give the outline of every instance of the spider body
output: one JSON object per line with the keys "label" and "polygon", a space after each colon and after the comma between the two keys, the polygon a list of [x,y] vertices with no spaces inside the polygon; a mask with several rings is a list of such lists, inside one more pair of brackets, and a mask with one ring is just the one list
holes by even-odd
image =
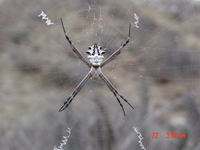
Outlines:
{"label": "spider body", "polygon": [[105,60],[104,59],[104,55],[105,51],[101,49],[103,48],[95,43],[92,47],[91,45],[86,52],[88,54],[88,58],[89,62],[85,59],[79,51],[79,50],[76,49],[74,45],[69,38],[66,33],[62,19],[61,18],[61,22],[65,36],[75,54],[90,68],[90,71],[88,73],[82,80],[78,85],[73,91],[68,99],[64,102],[63,106],[59,109],[59,111],[63,111],[66,107],[67,108],[74,98],[80,91],[86,83],[90,78],[101,78],[105,83],[114,95],[119,103],[123,111],[125,117],[125,112],[122,104],[119,98],[119,97],[125,101],[128,105],[134,109],[132,105],[124,98],[104,75],[101,70],[102,67],[114,59],[118,55],[120,54],[122,48],[126,46],[129,42],[131,29],[131,24],[129,24],[129,31],[128,38],[126,42],[121,44],[121,46],[109,57]]}
{"label": "spider body", "polygon": [[92,76],[94,79],[98,79],[101,72],[101,67],[99,66],[94,66],[96,67],[91,67],[90,72]]}
{"label": "spider body", "polygon": [[96,42],[93,46],[90,46],[86,52],[88,54],[88,58],[92,66],[98,66],[96,67],[100,66],[103,61],[104,57],[103,54],[105,54],[105,51],[101,49],[103,48],[101,46],[97,46]]}
{"label": "spider body", "polygon": [[91,73],[93,78],[99,78],[99,74],[101,73],[101,69],[100,65],[101,65],[104,59],[103,53],[104,55],[105,53],[104,49],[103,51],[102,48],[102,47],[97,45],[96,43],[92,46],[90,46],[86,52],[88,54],[88,58],[91,64],[91,66],[90,73]]}

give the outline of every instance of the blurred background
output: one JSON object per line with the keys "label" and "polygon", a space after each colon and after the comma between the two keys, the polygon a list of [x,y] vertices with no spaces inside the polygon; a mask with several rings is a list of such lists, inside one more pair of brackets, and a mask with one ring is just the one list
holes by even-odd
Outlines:
{"label": "blurred background", "polygon": [[[64,136],[68,136],[67,128],[71,129],[70,137],[62,149],[79,150],[141,150],[138,135],[132,127],[137,127],[143,138],[142,143],[147,150],[200,150],[200,57],[200,1],[192,0],[85,0],[0,0],[0,111],[0,150],[49,150],[61,144]],[[117,58],[102,68],[103,72],[123,96],[134,106],[134,110],[122,100],[121,101],[127,114],[124,116],[121,107],[114,96],[102,80],[90,80],[75,98],[67,109],[62,112],[57,112],[69,95],[90,69],[72,52],[69,44],[65,38],[59,18],[62,18],[68,35],[76,47],[86,57],[86,49],[95,43],[102,46],[106,53],[106,58],[114,52],[127,39],[129,22],[132,26],[130,43],[125,47]],[[176,137],[167,138],[168,133],[186,134],[186,138]],[[41,11],[45,13],[47,18],[54,24],[47,25],[46,20],[42,20]],[[136,20],[135,15],[139,17],[138,29],[135,25]]]}

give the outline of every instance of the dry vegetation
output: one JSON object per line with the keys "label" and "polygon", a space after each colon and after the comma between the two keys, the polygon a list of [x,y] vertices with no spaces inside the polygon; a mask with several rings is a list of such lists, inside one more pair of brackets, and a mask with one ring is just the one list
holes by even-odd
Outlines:
{"label": "dry vegetation", "polygon": [[[66,128],[72,127],[71,135],[65,149],[76,150],[105,150],[109,149],[118,150],[125,150],[140,149],[137,136],[132,127],[136,126],[143,136],[143,144],[147,150],[200,150],[200,116],[199,112],[200,104],[200,84],[199,80],[200,74],[200,47],[199,36],[200,26],[199,22],[200,4],[182,0],[147,0],[144,4],[136,0],[117,1],[95,0],[76,0],[72,1],[64,0],[39,1],[23,0],[6,0],[0,6],[0,92],[0,149],[7,150],[49,150],[61,142],[62,136],[67,135]],[[72,52],[69,45],[64,37],[59,18],[62,17],[67,28],[67,32],[75,43],[82,53],[90,45],[97,42],[107,49],[107,57],[126,39],[127,34],[128,22],[134,22],[133,14],[135,13],[140,17],[138,29],[133,26],[130,43],[120,56],[114,61],[105,67],[103,71],[117,88],[130,102],[136,108],[132,110],[123,102],[127,116],[124,116],[115,98],[101,81],[89,81],[67,110],[59,114],[58,110],[71,91],[89,70],[77,58]],[[56,25],[48,26],[36,16],[43,10]],[[186,133],[187,138],[166,138],[166,132]],[[152,132],[159,132],[159,139],[152,139]],[[101,16],[103,20],[98,22]]]}

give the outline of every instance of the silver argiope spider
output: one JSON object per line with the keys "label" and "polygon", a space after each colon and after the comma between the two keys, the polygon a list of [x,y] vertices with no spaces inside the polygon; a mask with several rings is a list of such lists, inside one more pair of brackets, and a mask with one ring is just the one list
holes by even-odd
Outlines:
{"label": "silver argiope spider", "polygon": [[86,83],[91,77],[96,78],[100,77],[103,80],[114,95],[119,103],[123,111],[125,117],[125,112],[122,104],[117,96],[121,97],[126,103],[134,109],[132,105],[123,97],[111,83],[105,76],[100,69],[104,66],[115,58],[116,58],[116,56],[120,54],[122,48],[126,46],[129,42],[131,29],[131,23],[129,23],[129,29],[128,38],[126,42],[121,44],[121,46],[110,56],[104,61],[103,62],[104,56],[102,55],[106,52],[103,50],[102,51],[102,47],[97,45],[96,43],[92,46],[90,46],[86,52],[88,54],[88,58],[90,62],[88,62],[76,48],[67,35],[65,29],[62,19],[63,18],[60,18],[63,29],[65,36],[71,47],[71,48],[78,57],[80,59],[90,68],[90,71],[88,73],[82,80],[78,85],[73,91],[68,99],[64,102],[63,106],[59,109],[59,112],[63,111],[66,107],[67,108],[72,101],[75,97],[80,91]]}

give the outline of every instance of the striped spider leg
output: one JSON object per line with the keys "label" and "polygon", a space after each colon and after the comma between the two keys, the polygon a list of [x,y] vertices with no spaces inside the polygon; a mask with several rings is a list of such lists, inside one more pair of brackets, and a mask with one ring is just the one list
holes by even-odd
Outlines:
{"label": "striped spider leg", "polygon": [[58,110],[61,111],[62,111],[69,106],[69,105],[75,97],[80,91],[89,79],[92,78],[96,79],[101,78],[105,83],[114,95],[119,103],[123,111],[125,117],[125,111],[122,104],[119,99],[119,97],[123,99],[130,107],[134,109],[132,105],[124,98],[104,75],[101,70],[102,67],[107,64],[115,58],[116,58],[116,56],[120,54],[122,48],[126,46],[129,42],[131,29],[131,22],[129,25],[129,32],[127,41],[123,44],[123,42],[120,47],[109,57],[103,62],[104,56],[102,55],[106,52],[103,50],[102,51],[102,47],[97,45],[96,43],[92,46],[90,46],[86,52],[88,54],[88,58],[90,62],[87,61],[75,47],[67,35],[64,27],[62,19],[61,18],[61,22],[65,36],[70,45],[72,49],[78,57],[80,59],[90,68],[90,71],[89,72],[84,78],[73,91],[68,99],[64,102],[63,106]]}
{"label": "striped spider leg", "polygon": [[80,91],[82,88],[86,83],[92,76],[93,75],[89,72],[78,85],[73,91],[68,99],[64,102],[63,106],[59,109],[59,112],[63,111],[66,107],[67,108],[74,98]]}
{"label": "striped spider leg", "polygon": [[66,33],[65,28],[63,23],[62,18],[60,18],[63,29],[65,36],[71,47],[74,52],[78,57],[80,59],[89,67],[91,67],[90,63],[84,58],[80,52],[76,49],[74,45],[69,38]]}
{"label": "striped spider leg", "polygon": [[123,97],[111,83],[105,76],[103,73],[100,73],[99,75],[100,77],[106,84],[113,93],[116,98],[118,101],[123,111],[125,117],[125,112],[122,104],[117,96],[117,95],[121,97],[128,105],[134,109],[134,107]]}
{"label": "striped spider leg", "polygon": [[111,61],[115,58],[116,58],[116,56],[120,54],[122,48],[123,48],[129,43],[131,30],[131,23],[129,23],[129,29],[128,38],[126,42],[121,44],[121,46],[110,56],[99,66],[102,67]]}

